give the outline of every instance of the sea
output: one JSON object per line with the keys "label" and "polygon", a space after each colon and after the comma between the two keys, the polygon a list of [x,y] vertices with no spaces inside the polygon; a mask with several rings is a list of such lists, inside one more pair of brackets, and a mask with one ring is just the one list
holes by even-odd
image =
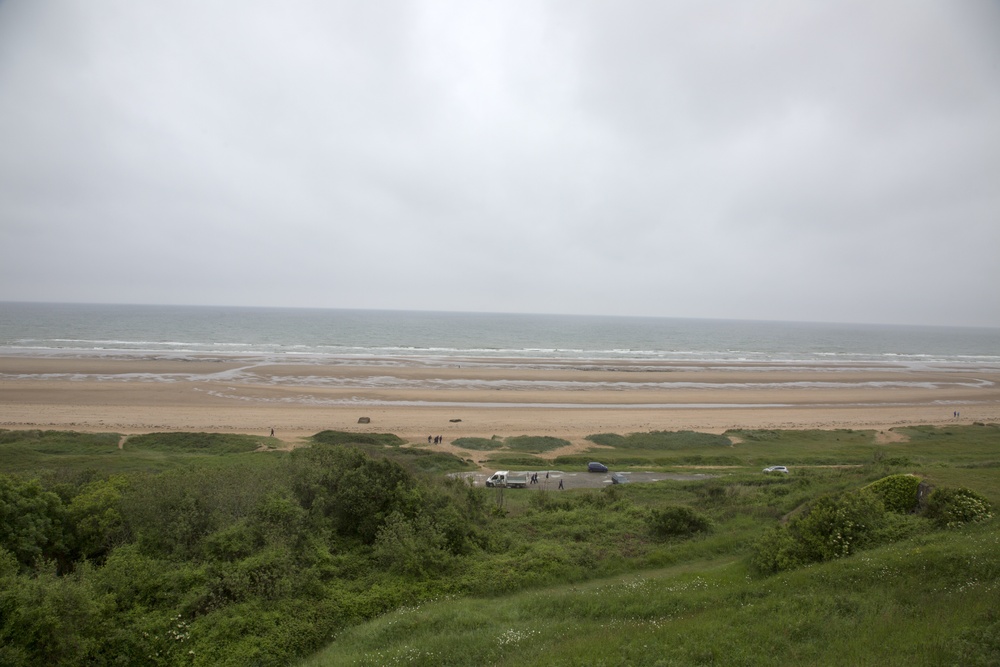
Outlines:
{"label": "sea", "polygon": [[961,369],[1000,369],[1000,329],[918,326],[599,316],[240,307],[68,304],[0,302],[0,355],[149,357],[164,358],[242,357],[268,362],[323,363],[453,363],[459,360],[478,363],[531,364],[543,359],[565,363],[670,362],[721,363],[875,365]]}

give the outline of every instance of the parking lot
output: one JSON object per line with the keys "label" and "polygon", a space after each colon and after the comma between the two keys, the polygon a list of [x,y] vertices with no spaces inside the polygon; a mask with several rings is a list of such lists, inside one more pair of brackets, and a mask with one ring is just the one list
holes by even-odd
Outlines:
{"label": "parking lot", "polygon": [[[539,471],[528,471],[529,478],[535,472],[538,476],[538,484],[528,484],[528,489],[540,489],[557,490],[561,479],[565,489],[588,488],[600,488],[612,484],[611,473],[568,472],[556,470],[543,470]],[[675,481],[688,481],[706,479],[716,476],[711,474],[685,474],[636,471],[623,473],[630,483],[653,482],[670,480]],[[494,471],[482,472],[456,473],[455,477],[472,478],[475,486],[481,487],[485,486],[485,481]]]}

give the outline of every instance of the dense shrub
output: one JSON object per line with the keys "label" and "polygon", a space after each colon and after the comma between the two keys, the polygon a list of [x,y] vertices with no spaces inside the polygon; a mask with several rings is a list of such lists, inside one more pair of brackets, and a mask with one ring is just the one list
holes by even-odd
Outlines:
{"label": "dense shrub", "polygon": [[796,568],[806,564],[801,546],[793,533],[784,526],[776,526],[763,535],[754,543],[751,555],[750,564],[752,569],[760,573],[771,574]]}
{"label": "dense shrub", "polygon": [[913,511],[917,503],[917,490],[921,480],[914,475],[898,474],[885,477],[870,484],[865,488],[876,495],[883,503],[886,510],[898,513],[907,513]]}
{"label": "dense shrub", "polygon": [[62,554],[66,549],[64,532],[65,508],[60,498],[54,493],[45,490],[37,480],[25,481],[5,475],[0,475],[0,547],[10,552],[22,566],[30,566],[39,558],[54,558]]}
{"label": "dense shrub", "polygon": [[288,483],[281,466],[259,467],[253,464],[255,454],[244,464],[222,467],[202,466],[184,470],[173,470],[157,475],[135,476],[117,506],[122,518],[124,531],[150,555],[185,558],[196,557],[206,536],[252,513],[264,497],[277,486]]}
{"label": "dense shrub", "polygon": [[655,510],[649,515],[648,522],[649,527],[654,536],[661,538],[688,536],[700,532],[708,532],[711,528],[711,523],[709,519],[687,506],[671,506],[659,510]]}
{"label": "dense shrub", "polygon": [[123,539],[124,523],[119,509],[122,493],[128,488],[128,480],[123,476],[117,475],[105,480],[96,480],[84,485],[67,506],[67,521],[72,537],[72,548],[76,557],[97,560],[103,558],[114,545]]}
{"label": "dense shrub", "polygon": [[401,575],[421,578],[442,573],[451,563],[453,559],[452,554],[448,551],[446,535],[425,515],[420,515],[413,519],[409,519],[397,511],[389,516],[379,531],[374,544],[373,555],[379,564]]}
{"label": "dense shrub", "polygon": [[956,527],[966,523],[989,520],[993,516],[990,502],[982,495],[965,487],[949,488],[938,488],[930,495],[925,513],[926,517],[942,527]]}
{"label": "dense shrub", "polygon": [[375,459],[354,448],[316,446],[294,450],[291,457],[293,495],[316,523],[329,525],[341,535],[358,537],[367,544],[373,543],[380,528],[388,516],[397,510],[409,514],[414,499],[410,493],[416,481],[403,467],[385,458]]}
{"label": "dense shrub", "polygon": [[847,556],[871,543],[877,530],[886,525],[885,510],[880,500],[873,494],[862,491],[821,498],[812,505],[807,513],[792,522],[790,528],[803,549],[804,558],[811,563]]}
{"label": "dense shrub", "polygon": [[754,544],[751,566],[759,572],[772,573],[809,563],[830,560],[847,556],[877,541],[888,522],[885,509],[880,499],[872,493],[864,489],[821,498],[811,505],[804,514],[794,518],[786,525],[766,534]]}

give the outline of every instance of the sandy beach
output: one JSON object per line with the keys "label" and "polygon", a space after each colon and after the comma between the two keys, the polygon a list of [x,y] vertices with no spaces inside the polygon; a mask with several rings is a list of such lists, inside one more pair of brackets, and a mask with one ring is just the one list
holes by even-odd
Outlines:
{"label": "sandy beach", "polygon": [[592,433],[687,429],[718,433],[733,428],[858,428],[883,430],[902,425],[1000,420],[1000,369],[993,366],[914,368],[901,365],[696,363],[513,361],[451,360],[447,363],[384,359],[278,364],[238,358],[143,358],[0,356],[0,428],[32,428],[131,433],[162,431],[217,431],[266,434],[274,427],[276,436],[291,445],[323,429],[394,433],[413,442],[425,442],[428,435],[443,435],[446,442],[461,436],[553,435],[577,442]]}

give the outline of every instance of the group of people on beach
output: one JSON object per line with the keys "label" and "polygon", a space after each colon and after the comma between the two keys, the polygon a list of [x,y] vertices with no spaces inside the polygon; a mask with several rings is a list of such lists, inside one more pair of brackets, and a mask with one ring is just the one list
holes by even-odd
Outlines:
{"label": "group of people on beach", "polygon": [[443,444],[443,436],[437,435],[439,436],[428,436],[427,440],[430,445],[433,441],[433,444]]}

